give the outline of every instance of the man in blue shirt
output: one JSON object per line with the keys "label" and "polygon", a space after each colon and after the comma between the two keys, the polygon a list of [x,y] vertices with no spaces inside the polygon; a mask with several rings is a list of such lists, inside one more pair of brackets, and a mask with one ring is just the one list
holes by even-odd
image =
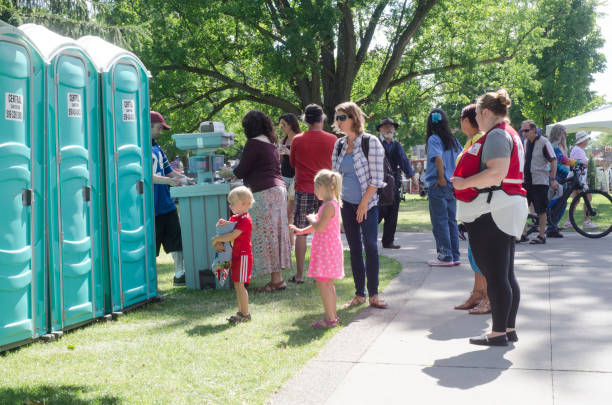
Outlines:
{"label": "man in blue shirt", "polygon": [[181,231],[176,205],[170,196],[169,185],[178,186],[182,184],[187,184],[188,180],[184,175],[179,174],[173,170],[165,154],[162,150],[157,141],[163,130],[171,129],[160,113],[151,110],[150,114],[151,128],[154,195],[155,221],[156,247],[156,253],[158,257],[162,244],[166,252],[171,253],[174,263],[175,272],[173,282],[175,286],[185,285],[185,272],[183,262]]}
{"label": "man in blue shirt", "polygon": [[394,244],[394,237],[396,230],[401,194],[401,172],[403,171],[407,178],[411,178],[413,182],[417,182],[410,161],[407,157],[400,142],[393,140],[394,136],[399,124],[387,117],[382,119],[380,123],[376,127],[381,137],[381,141],[385,152],[386,157],[392,169],[395,180],[395,192],[393,204],[386,206],[379,206],[379,223],[384,219],[385,222],[383,227],[382,244],[383,248],[400,249],[399,245]]}

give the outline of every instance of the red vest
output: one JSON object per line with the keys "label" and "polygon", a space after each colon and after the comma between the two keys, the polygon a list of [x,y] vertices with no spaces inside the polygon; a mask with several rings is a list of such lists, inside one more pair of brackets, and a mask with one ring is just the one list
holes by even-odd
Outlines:
{"label": "red vest", "polygon": [[[455,169],[453,176],[463,178],[467,178],[476,174],[480,171],[480,166],[482,150],[488,134],[494,129],[499,128],[505,130],[512,137],[514,145],[512,151],[508,173],[502,181],[500,188],[509,195],[526,195],[526,190],[522,187],[523,179],[524,153],[523,145],[517,132],[506,122],[503,122],[496,126],[479,139],[466,151],[462,155]],[[479,193],[479,190],[475,188],[467,188],[462,190],[455,190],[455,196],[459,201],[469,202],[475,199]]]}

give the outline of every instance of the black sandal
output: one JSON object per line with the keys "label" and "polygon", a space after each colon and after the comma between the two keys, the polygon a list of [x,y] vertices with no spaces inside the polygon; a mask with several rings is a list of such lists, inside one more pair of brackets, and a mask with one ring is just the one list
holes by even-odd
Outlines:
{"label": "black sandal", "polygon": [[545,244],[547,239],[539,235],[538,236],[530,241],[530,244]]}
{"label": "black sandal", "polygon": [[304,280],[297,280],[295,274],[294,276],[288,279],[287,281],[293,283],[299,284],[303,284],[304,282]]}
{"label": "black sandal", "polygon": [[528,237],[525,235],[521,235],[521,238],[516,241],[516,243],[530,242],[528,241],[530,241]]}

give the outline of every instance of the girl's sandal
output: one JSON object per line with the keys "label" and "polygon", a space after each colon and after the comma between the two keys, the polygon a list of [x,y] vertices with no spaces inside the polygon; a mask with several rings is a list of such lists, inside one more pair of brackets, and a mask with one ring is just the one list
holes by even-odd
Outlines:
{"label": "girl's sandal", "polygon": [[338,325],[339,321],[339,320],[338,316],[332,321],[330,321],[325,318],[322,319],[311,324],[312,328],[317,329],[327,329],[332,328]]}
{"label": "girl's sandal", "polygon": [[355,296],[352,300],[345,303],[343,307],[346,308],[348,308],[361,305],[365,303],[366,300],[365,297],[359,296]]}

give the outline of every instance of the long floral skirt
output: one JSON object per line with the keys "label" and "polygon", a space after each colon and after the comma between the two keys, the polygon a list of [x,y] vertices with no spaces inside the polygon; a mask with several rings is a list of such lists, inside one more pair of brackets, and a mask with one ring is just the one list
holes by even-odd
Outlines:
{"label": "long floral skirt", "polygon": [[276,186],[254,194],[255,203],[249,211],[253,222],[252,242],[253,248],[253,276],[265,275],[285,269],[291,268],[291,250],[287,215],[286,190],[283,186]]}

